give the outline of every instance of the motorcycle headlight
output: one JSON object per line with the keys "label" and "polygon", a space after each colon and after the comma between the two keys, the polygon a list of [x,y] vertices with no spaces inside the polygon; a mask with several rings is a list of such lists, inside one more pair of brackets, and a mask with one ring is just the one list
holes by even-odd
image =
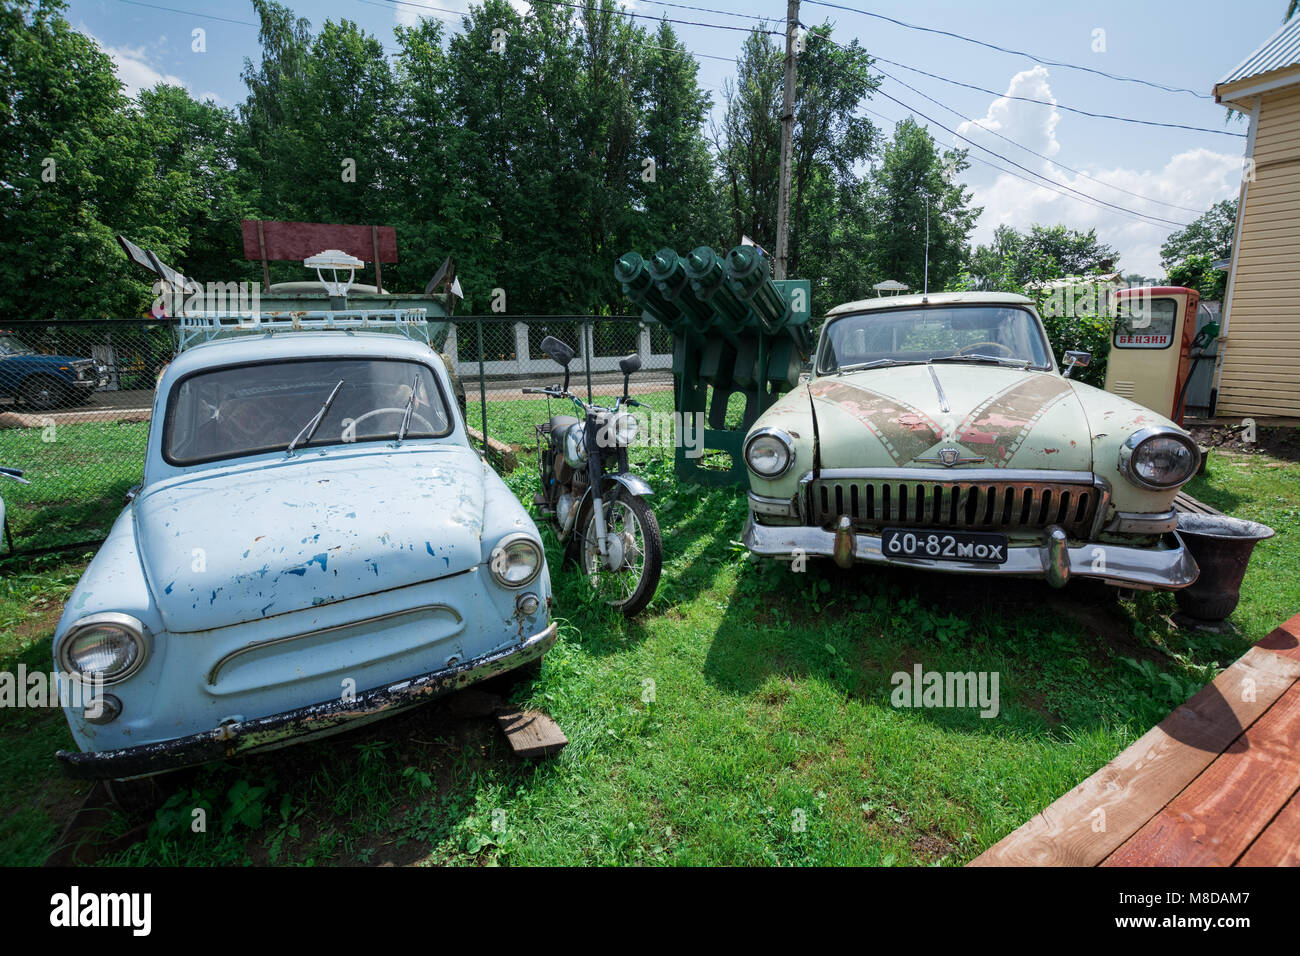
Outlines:
{"label": "motorcycle headlight", "polygon": [[585,424],[580,422],[570,426],[565,432],[563,441],[564,445],[564,457],[569,466],[576,469],[582,467],[587,462],[587,451],[585,445]]}
{"label": "motorcycle headlight", "polygon": [[61,669],[69,673],[84,677],[100,675],[104,684],[118,683],[136,673],[143,665],[148,655],[148,634],[141,622],[129,615],[114,612],[91,615],[75,623],[64,636],[59,644],[58,659]]}
{"label": "motorcycle headlight", "polygon": [[790,437],[784,432],[778,429],[763,428],[753,434],[747,439],[744,455],[747,466],[758,476],[765,479],[773,479],[786,472],[794,462],[795,454]]}
{"label": "motorcycle headlight", "polygon": [[637,437],[639,430],[639,423],[633,415],[623,412],[614,417],[610,425],[610,430],[617,445],[621,447],[630,445]]}
{"label": "motorcycle headlight", "polygon": [[1131,482],[1146,489],[1165,490],[1184,484],[1197,472],[1201,452],[1190,437],[1170,430],[1144,429],[1131,435],[1121,448],[1119,458],[1119,471]]}
{"label": "motorcycle headlight", "polygon": [[529,536],[521,533],[508,536],[495,547],[490,557],[489,565],[491,573],[499,585],[511,589],[523,587],[533,581],[539,573],[542,566],[543,556],[540,545]]}

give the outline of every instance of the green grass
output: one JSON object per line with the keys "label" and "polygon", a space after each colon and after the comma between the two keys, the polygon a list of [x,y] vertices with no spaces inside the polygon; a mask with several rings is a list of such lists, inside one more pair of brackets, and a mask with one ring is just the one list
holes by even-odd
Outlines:
{"label": "green grass", "polygon": [[[571,742],[556,759],[529,763],[514,759],[490,720],[456,715],[452,698],[335,738],[165,778],[168,802],[153,820],[148,838],[108,862],[124,864],[780,864],[952,865],[966,862],[1104,764],[1300,606],[1297,543],[1300,539],[1300,465],[1257,456],[1215,455],[1190,492],[1230,513],[1268,522],[1279,534],[1257,548],[1231,634],[1199,634],[1172,629],[1173,595],[1152,593],[1118,603],[1111,592],[1077,583],[1058,593],[1038,583],[813,566],[804,574],[751,558],[737,544],[746,509],[739,492],[678,485],[660,462],[648,465],[668,558],[658,596],[643,616],[631,623],[584,602],[583,586],[548,542],[563,636],[537,679],[514,685],[516,700],[552,713]],[[46,853],[78,791],[59,776],[51,751],[68,743],[60,713],[0,712],[0,863],[35,863]],[[49,659],[49,611],[66,594],[79,564],[46,564],[4,578],[0,609],[4,630],[0,666]],[[897,709],[890,704],[890,675],[920,662],[926,670],[997,671],[1002,711],[992,720],[971,710]],[[534,491],[531,471],[523,467],[507,480],[525,500]],[[207,832],[193,832],[194,810],[203,810]]]}
{"label": "green grass", "polygon": [[6,480],[0,488],[6,505],[8,523],[18,551],[103,539],[121,508],[126,491],[141,479],[148,422],[103,422],[59,425],[53,428],[0,428],[0,464],[23,469],[30,485],[22,485]]}

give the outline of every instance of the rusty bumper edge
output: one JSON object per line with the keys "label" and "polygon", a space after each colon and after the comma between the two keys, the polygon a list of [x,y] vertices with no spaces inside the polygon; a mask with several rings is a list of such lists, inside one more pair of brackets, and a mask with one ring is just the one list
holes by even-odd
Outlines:
{"label": "rusty bumper edge", "polygon": [[545,630],[516,645],[438,671],[357,694],[354,699],[329,701],[217,728],[193,735],[117,750],[81,753],[60,750],[55,754],[69,776],[82,779],[107,779],[143,776],[200,764],[262,749],[282,746],[299,737],[314,737],[344,730],[352,721],[366,721],[393,714],[538,659],[556,643],[558,625],[551,623]]}

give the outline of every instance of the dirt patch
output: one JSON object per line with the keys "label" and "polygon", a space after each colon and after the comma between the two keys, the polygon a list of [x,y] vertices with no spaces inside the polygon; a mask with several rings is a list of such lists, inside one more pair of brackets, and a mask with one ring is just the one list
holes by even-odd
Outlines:
{"label": "dirt patch", "polygon": [[1190,425],[1189,431],[1199,444],[1213,449],[1246,455],[1267,455],[1285,461],[1300,462],[1300,428],[1292,426],[1256,426],[1255,431],[1255,441],[1247,441],[1249,430],[1240,425],[1215,422],[1211,423]]}

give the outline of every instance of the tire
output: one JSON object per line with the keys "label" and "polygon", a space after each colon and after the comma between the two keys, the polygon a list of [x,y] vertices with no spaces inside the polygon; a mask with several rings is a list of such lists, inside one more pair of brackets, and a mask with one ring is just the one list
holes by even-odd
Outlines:
{"label": "tire", "polygon": [[63,384],[58,380],[48,375],[33,375],[23,381],[19,389],[20,395],[27,406],[37,410],[47,410],[55,408],[66,403],[65,390]]}
{"label": "tire", "polygon": [[[617,609],[627,617],[632,617],[645,608],[653,597],[661,575],[663,554],[661,535],[654,513],[644,499],[621,488],[609,508],[611,512],[621,509],[620,522],[626,528],[626,520],[630,515],[639,526],[643,558],[640,575],[633,587],[628,588],[623,576],[613,577],[617,583],[604,603]],[[579,518],[579,529],[574,536],[574,549],[580,568],[586,576],[595,578],[594,563],[600,559],[598,547],[594,541],[588,544],[589,536],[594,537],[594,504],[605,504],[599,499],[594,499]],[[596,586],[606,587],[606,583],[602,582]]]}

